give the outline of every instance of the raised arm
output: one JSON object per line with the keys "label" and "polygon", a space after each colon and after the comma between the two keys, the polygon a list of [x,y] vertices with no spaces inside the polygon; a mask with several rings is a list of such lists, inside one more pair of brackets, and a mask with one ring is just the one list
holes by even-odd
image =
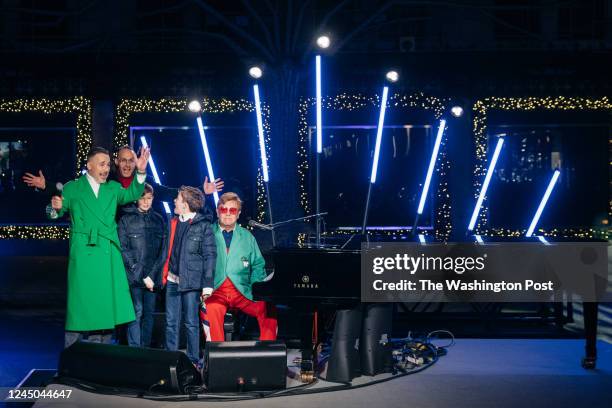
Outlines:
{"label": "raised arm", "polygon": [[[157,200],[171,203],[178,194],[179,189],[159,184],[155,184],[155,195]],[[216,179],[214,183],[208,181],[208,177],[206,177],[203,186],[203,190],[206,195],[210,195],[216,192],[221,192],[224,186],[224,182],[219,178]],[[210,202],[209,200],[205,200],[206,202]],[[212,206],[214,209],[214,204]]]}
{"label": "raised arm", "polygon": [[155,200],[165,202],[172,203],[175,198],[177,197],[179,189],[157,184],[154,185],[155,193]]}
{"label": "raised arm", "polygon": [[146,178],[146,175],[137,174],[132,181],[128,187],[129,188],[124,188],[119,185],[118,201],[117,201],[119,206],[127,204],[131,202],[137,201],[142,195],[144,190],[144,182]]}
{"label": "raised arm", "polygon": [[24,182],[28,187],[32,187],[38,190],[44,191],[46,188],[46,180],[41,170],[39,170],[37,176],[31,173],[26,172],[22,178]]}
{"label": "raised arm", "polygon": [[141,147],[139,156],[136,160],[136,174],[127,189],[120,188],[118,198],[118,205],[123,205],[138,200],[141,196],[144,190],[144,183],[146,179],[146,170],[148,161],[150,154],[150,149]]}
{"label": "raised arm", "polygon": [[207,175],[203,184],[203,190],[206,195],[210,195],[214,193],[215,192],[220,192],[222,191],[224,186],[224,182],[221,178],[217,178],[214,182],[209,182]]}

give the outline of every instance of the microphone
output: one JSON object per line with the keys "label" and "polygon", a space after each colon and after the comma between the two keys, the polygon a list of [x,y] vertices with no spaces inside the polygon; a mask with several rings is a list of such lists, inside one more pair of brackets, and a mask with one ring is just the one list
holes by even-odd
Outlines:
{"label": "microphone", "polygon": [[274,229],[270,225],[262,224],[253,220],[249,220],[248,225],[254,227],[270,231]]}
{"label": "microphone", "polygon": [[58,182],[54,185],[50,186],[47,187],[46,191],[52,195],[50,196],[59,196],[61,197],[63,193],[64,184],[60,182]]}

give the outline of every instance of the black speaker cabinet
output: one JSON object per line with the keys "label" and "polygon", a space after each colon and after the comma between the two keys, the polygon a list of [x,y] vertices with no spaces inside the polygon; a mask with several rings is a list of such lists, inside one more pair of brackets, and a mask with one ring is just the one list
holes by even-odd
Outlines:
{"label": "black speaker cabinet", "polygon": [[287,353],[285,343],[264,341],[236,341],[234,342],[210,342],[206,344],[205,354],[206,372],[204,377],[207,389],[211,392],[229,392],[258,391],[284,389],[286,385]]}
{"label": "black speaker cabinet", "polygon": [[373,376],[382,373],[391,372],[392,366],[392,349],[390,341],[391,337],[393,308],[391,303],[370,303],[363,305],[364,314],[362,324],[362,330],[360,343],[361,357],[361,371],[363,375]]}
{"label": "black speaker cabinet", "polygon": [[369,303],[363,303],[351,309],[337,310],[331,352],[328,362],[326,379],[330,381],[343,382],[349,382],[354,378],[360,375],[374,376],[380,373],[390,372],[392,368],[392,350],[390,340],[392,325],[393,304]]}
{"label": "black speaker cabinet", "polygon": [[361,306],[353,309],[339,310],[336,312],[336,316],[332,342],[332,347],[327,367],[326,380],[337,382],[348,382],[361,374],[360,365],[359,340],[361,333],[362,313]]}
{"label": "black speaker cabinet", "polygon": [[131,389],[149,392],[179,393],[184,394],[187,387],[201,385],[201,376],[184,353],[177,351],[156,350],[124,346],[82,342],[77,342],[61,353],[58,371],[58,376],[106,386]]}

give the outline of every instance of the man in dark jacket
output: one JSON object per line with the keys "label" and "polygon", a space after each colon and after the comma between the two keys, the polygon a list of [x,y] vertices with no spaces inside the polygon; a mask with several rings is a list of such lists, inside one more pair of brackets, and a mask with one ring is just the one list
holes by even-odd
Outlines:
{"label": "man in dark jacket", "polygon": [[123,214],[119,222],[118,230],[125,267],[135,312],[136,320],[127,325],[128,345],[139,347],[150,347],[153,325],[153,313],[155,308],[156,296],[155,289],[160,290],[162,286],[161,272],[165,260],[164,251],[167,236],[165,222],[161,215],[152,209],[154,191],[151,185],[145,184],[144,193],[138,201],[136,206],[132,205],[123,207]]}
{"label": "man in dark jacket", "polygon": [[166,349],[171,350],[178,350],[179,324],[182,315],[187,333],[187,355],[195,365],[199,359],[199,301],[201,293],[213,287],[217,252],[216,244],[211,225],[211,217],[204,215],[200,212],[204,204],[204,197],[201,191],[192,187],[182,186],[174,202],[175,207],[174,212],[177,216],[170,220],[169,235],[162,281],[166,286]]}

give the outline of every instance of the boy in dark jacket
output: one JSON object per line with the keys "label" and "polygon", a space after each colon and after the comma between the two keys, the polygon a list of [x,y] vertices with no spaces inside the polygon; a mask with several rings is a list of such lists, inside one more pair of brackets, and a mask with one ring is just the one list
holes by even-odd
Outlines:
{"label": "boy in dark jacket", "polygon": [[211,226],[211,217],[198,212],[204,207],[204,196],[200,190],[192,187],[182,186],[174,202],[176,216],[171,220],[169,230],[169,238],[166,253],[166,260],[163,270],[163,282],[166,286],[166,349],[171,350],[178,350],[179,324],[182,315],[187,334],[187,356],[196,365],[199,359],[199,299],[204,290],[212,290],[214,279],[217,251],[215,240]]}
{"label": "boy in dark jacket", "polygon": [[153,327],[153,315],[156,299],[156,289],[162,289],[162,269],[165,259],[164,254],[165,242],[167,237],[165,223],[161,215],[151,209],[154,191],[151,185],[145,184],[144,193],[138,201],[136,206],[128,206],[123,208],[123,214],[119,222],[118,229],[119,238],[122,249],[122,254],[134,307],[136,320],[128,324],[128,345],[139,347],[150,347]]}

